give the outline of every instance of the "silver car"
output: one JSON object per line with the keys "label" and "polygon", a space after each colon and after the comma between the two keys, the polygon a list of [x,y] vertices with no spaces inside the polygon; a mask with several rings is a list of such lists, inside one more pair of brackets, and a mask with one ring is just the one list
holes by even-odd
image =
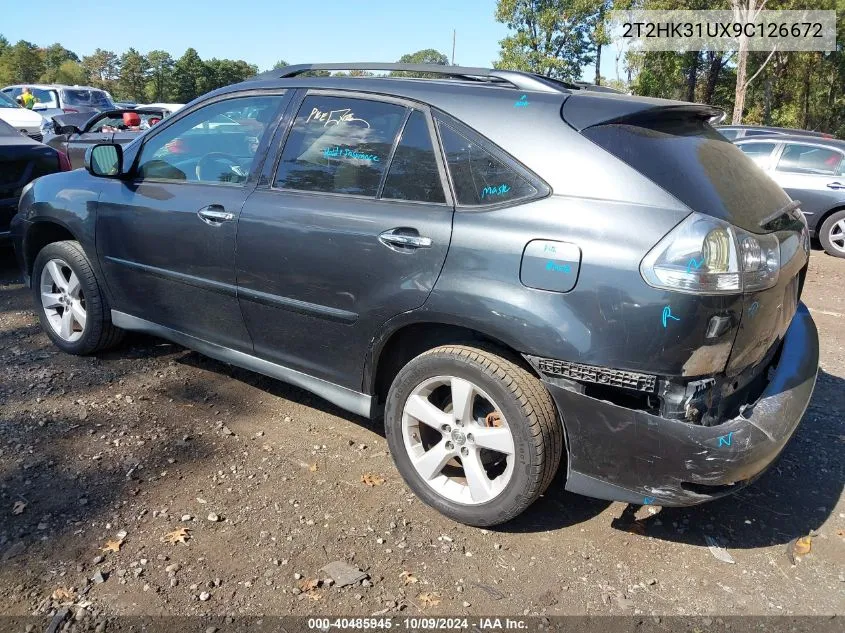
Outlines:
{"label": "silver car", "polygon": [[845,141],[834,139],[825,139],[794,135],[771,135],[736,140],[735,144],[760,167],[795,200],[801,201],[800,208],[806,218],[812,235],[818,239],[825,251],[831,255],[845,258]]}

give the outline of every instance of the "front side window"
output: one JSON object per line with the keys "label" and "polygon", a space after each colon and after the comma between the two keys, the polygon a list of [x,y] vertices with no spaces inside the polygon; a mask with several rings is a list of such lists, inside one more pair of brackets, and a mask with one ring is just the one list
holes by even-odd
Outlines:
{"label": "front side window", "polygon": [[417,201],[435,203],[445,203],[445,197],[431,136],[425,115],[421,111],[414,110],[409,118],[403,130],[389,169],[381,197],[387,199]]}
{"label": "front side window", "polygon": [[537,191],[529,182],[513,169],[476,143],[470,140],[447,125],[439,122],[439,128],[449,170],[458,204],[465,206],[478,206],[512,201],[536,195]]}
{"label": "front side window", "polygon": [[376,197],[393,144],[407,111],[403,106],[363,99],[329,96],[309,96],[304,99],[284,147],[277,171],[274,187],[306,191],[327,192]]}
{"label": "front side window", "polygon": [[278,95],[239,97],[216,102],[199,108],[168,127],[145,143],[139,157],[137,173],[140,178],[144,178],[224,184],[241,184],[245,182],[252,168],[260,142],[281,104],[283,96]]}
{"label": "front side window", "polygon": [[768,168],[770,157],[776,146],[774,143],[746,143],[738,146],[741,151],[755,162],[759,166],[764,169]]}
{"label": "front side window", "polygon": [[778,171],[815,175],[836,175],[842,160],[842,154],[836,151],[816,146],[796,144],[786,144],[777,166]]}

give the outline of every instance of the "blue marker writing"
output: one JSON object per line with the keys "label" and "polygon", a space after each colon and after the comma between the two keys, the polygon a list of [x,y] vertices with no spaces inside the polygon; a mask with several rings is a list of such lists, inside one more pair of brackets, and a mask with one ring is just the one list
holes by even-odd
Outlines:
{"label": "blue marker writing", "polygon": [[522,95],[519,100],[515,102],[514,107],[526,107],[530,104],[529,103],[527,99],[527,95]]}
{"label": "blue marker writing", "polygon": [[731,432],[724,436],[718,436],[719,443],[718,444],[719,447],[724,446],[730,446],[732,442],[732,436],[733,432]]}
{"label": "blue marker writing", "polygon": [[672,315],[670,306],[664,306],[662,313],[662,324],[665,329],[667,326],[667,319],[672,319],[678,321],[681,319],[673,315]]}
{"label": "blue marker writing", "polygon": [[644,497],[644,501],[643,505],[651,505],[655,500],[655,498],[653,497]]}
{"label": "blue marker writing", "polygon": [[759,308],[759,303],[756,301],[754,301],[749,308],[749,314],[751,317],[755,316]]}
{"label": "blue marker writing", "polygon": [[689,261],[686,273],[690,273],[694,267],[697,271],[703,265],[704,259],[702,258],[701,262],[697,261],[694,257]]}
{"label": "blue marker writing", "polygon": [[504,195],[512,189],[508,185],[504,183],[498,186],[489,186],[485,187],[481,192],[481,198],[484,199],[485,197],[496,196]]}
{"label": "blue marker writing", "polygon": [[571,268],[569,264],[560,264],[550,260],[548,260],[545,268],[547,271],[551,271],[569,273],[571,272]]}
{"label": "blue marker writing", "polygon": [[373,162],[379,162],[379,158],[377,155],[360,152],[336,146],[332,148],[324,148],[323,153],[325,158],[344,158],[365,160]]}

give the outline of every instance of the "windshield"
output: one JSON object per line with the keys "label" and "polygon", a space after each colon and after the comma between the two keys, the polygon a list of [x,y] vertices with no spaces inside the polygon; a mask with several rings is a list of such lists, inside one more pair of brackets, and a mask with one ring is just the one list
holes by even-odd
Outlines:
{"label": "windshield", "polygon": [[0,108],[15,108],[20,107],[15,102],[15,101],[5,94],[0,91]]}
{"label": "windshield", "polygon": [[103,107],[108,108],[113,107],[113,104],[106,93],[104,91],[95,89],[66,89],[62,91],[64,105],[79,106]]}

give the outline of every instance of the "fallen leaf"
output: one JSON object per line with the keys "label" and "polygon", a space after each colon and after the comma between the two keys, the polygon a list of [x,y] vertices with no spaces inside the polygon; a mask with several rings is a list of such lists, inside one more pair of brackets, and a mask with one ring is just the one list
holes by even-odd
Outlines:
{"label": "fallen leaf", "polygon": [[434,606],[439,605],[441,601],[439,593],[435,592],[426,592],[418,595],[418,599],[424,607],[430,606]]}
{"label": "fallen leaf", "polygon": [[112,552],[119,552],[120,548],[123,543],[123,539],[119,540],[108,540],[105,546],[101,548],[101,551],[107,552],[111,551]]}
{"label": "fallen leaf", "polygon": [[190,532],[190,528],[181,527],[166,534],[163,538],[164,541],[171,544],[181,543],[186,544],[186,541],[191,538]]}
{"label": "fallen leaf", "polygon": [[322,581],[317,579],[305,579],[300,584],[300,589],[306,593],[311,591],[317,588],[321,585]]}
{"label": "fallen leaf", "polygon": [[53,592],[51,596],[53,600],[69,600],[73,598],[74,590],[69,590],[63,587],[59,587]]}
{"label": "fallen leaf", "polygon": [[13,504],[12,511],[12,515],[20,515],[28,505],[22,501],[17,501]]}
{"label": "fallen leaf", "polygon": [[407,571],[403,571],[400,575],[400,578],[403,578],[405,585],[413,584],[418,582],[418,580],[412,573]]}
{"label": "fallen leaf", "polygon": [[371,473],[367,473],[361,476],[361,481],[366,485],[372,487],[382,485],[385,481],[385,479],[377,475]]}
{"label": "fallen leaf", "polygon": [[704,539],[710,552],[716,559],[729,564],[735,564],[735,561],[728,551],[718,543],[716,539],[709,535],[704,535]]}
{"label": "fallen leaf", "polygon": [[315,463],[309,465],[308,467],[310,472],[316,472],[318,468],[316,461]]}
{"label": "fallen leaf", "polygon": [[793,552],[795,556],[802,556],[808,554],[811,550],[812,546],[811,537],[809,536],[804,536],[796,540],[793,548]]}

